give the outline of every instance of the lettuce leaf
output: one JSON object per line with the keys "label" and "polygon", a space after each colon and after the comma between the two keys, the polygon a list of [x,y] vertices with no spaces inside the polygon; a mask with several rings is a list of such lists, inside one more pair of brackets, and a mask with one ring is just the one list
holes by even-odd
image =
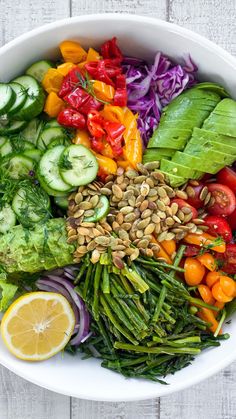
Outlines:
{"label": "lettuce leaf", "polygon": [[0,275],[0,311],[5,311],[11,303],[14,297],[18,287],[15,285],[7,282],[6,279],[6,274],[2,273]]}

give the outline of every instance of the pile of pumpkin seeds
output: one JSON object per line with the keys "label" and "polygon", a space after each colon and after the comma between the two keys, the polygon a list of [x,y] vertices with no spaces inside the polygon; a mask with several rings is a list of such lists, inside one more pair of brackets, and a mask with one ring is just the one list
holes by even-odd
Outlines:
{"label": "pile of pumpkin seeds", "polygon": [[[135,259],[141,254],[150,257],[157,257],[160,249],[158,242],[174,239],[179,242],[189,232],[202,233],[201,225],[203,221],[199,219],[192,220],[192,212],[188,206],[179,208],[177,203],[170,201],[175,197],[187,199],[188,191],[171,188],[165,181],[164,175],[158,170],[159,162],[152,162],[144,165],[139,163],[138,170],[129,170],[125,172],[123,168],[118,168],[117,174],[107,176],[104,184],[96,181],[88,185],[79,187],[78,191],[71,194],[69,198],[69,204],[67,224],[68,238],[68,243],[76,243],[76,249],[74,255],[75,262],[79,262],[87,252],[92,252],[91,261],[95,264],[99,259],[101,254],[110,251],[115,265],[119,268],[124,266],[123,258],[128,257],[131,261]],[[106,195],[110,203],[110,210],[107,216],[98,222],[85,222],[84,219],[93,215],[99,203],[100,195]]]}

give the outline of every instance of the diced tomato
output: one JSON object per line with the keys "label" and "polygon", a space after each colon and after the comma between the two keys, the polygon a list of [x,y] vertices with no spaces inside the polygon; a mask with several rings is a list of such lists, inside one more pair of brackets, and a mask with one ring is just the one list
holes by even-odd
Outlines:
{"label": "diced tomato", "polygon": [[228,186],[217,183],[213,183],[208,185],[208,190],[210,191],[212,195],[215,200],[214,204],[209,207],[208,210],[211,214],[216,215],[222,215],[226,216],[230,214],[235,211],[236,205],[236,201],[235,196],[233,192]]}
{"label": "diced tomato", "polygon": [[224,167],[217,175],[217,181],[222,184],[227,185],[235,194],[236,192],[236,175],[235,171],[232,168],[228,167]]}
{"label": "diced tomato", "polygon": [[233,213],[230,214],[227,218],[227,220],[233,232],[234,231],[236,230],[236,208]]}
{"label": "diced tomato", "polygon": [[197,208],[195,208],[186,201],[182,199],[178,198],[173,198],[175,199],[172,199],[171,203],[172,203],[176,202],[180,210],[181,209],[184,207],[187,207],[191,209],[192,215],[192,217],[193,219],[198,217],[198,213],[196,209]]}
{"label": "diced tomato", "polygon": [[194,191],[195,195],[193,197],[189,197],[187,201],[190,205],[197,209],[203,207],[203,202],[200,198],[200,194],[202,190],[205,185],[203,183],[199,183],[199,185],[195,186],[191,185],[191,187]]}
{"label": "diced tomato", "polygon": [[204,223],[208,228],[207,232],[212,235],[216,236],[220,235],[224,240],[226,242],[230,242],[232,239],[232,232],[229,223],[223,217],[210,215],[205,218],[204,219]]}
{"label": "diced tomato", "polygon": [[217,254],[215,255],[217,259],[220,263],[220,269],[225,272],[229,274],[236,274],[236,244],[229,244],[226,246],[226,250],[225,253],[221,254]]}

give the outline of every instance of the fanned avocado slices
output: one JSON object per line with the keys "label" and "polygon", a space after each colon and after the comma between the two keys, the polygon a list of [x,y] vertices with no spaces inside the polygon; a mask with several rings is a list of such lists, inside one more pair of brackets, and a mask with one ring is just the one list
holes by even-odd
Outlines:
{"label": "fanned avocado slices", "polygon": [[158,161],[162,159],[162,158],[169,159],[174,155],[175,151],[176,150],[164,148],[153,148],[151,149],[146,149],[143,155],[143,163],[149,163],[147,162]]}
{"label": "fanned avocado slices", "polygon": [[193,88],[198,89],[203,89],[205,90],[214,92],[218,94],[223,98],[231,96],[229,94],[224,87],[216,83],[210,82],[204,82],[196,84]]}
{"label": "fanned avocado slices", "polygon": [[204,156],[201,158],[187,154],[188,153],[177,151],[173,157],[172,161],[191,168],[197,170],[201,171],[205,173],[214,174],[218,172],[222,167],[222,163],[220,163],[213,161],[209,160],[209,156]]}
{"label": "fanned avocado slices", "polygon": [[162,159],[161,162],[160,170],[163,172],[173,175],[181,177],[195,179],[199,179],[203,174],[202,172],[198,171],[186,166],[180,164],[173,161],[165,160],[167,159]]}
{"label": "fanned avocado slices", "polygon": [[222,100],[215,108],[214,110],[204,122],[203,127],[206,130],[217,132],[219,134],[227,135],[236,138],[236,101],[227,98]]}

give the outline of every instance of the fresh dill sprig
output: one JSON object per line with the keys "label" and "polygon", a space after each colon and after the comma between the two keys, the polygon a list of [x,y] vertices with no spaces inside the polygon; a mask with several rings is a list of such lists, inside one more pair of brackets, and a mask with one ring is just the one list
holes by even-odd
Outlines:
{"label": "fresh dill sprig", "polygon": [[216,239],[211,242],[213,243],[208,244],[204,244],[204,241],[202,242],[200,252],[199,250],[199,255],[201,255],[205,253],[209,250],[213,249],[214,247],[222,245],[224,242],[223,238],[220,236],[219,236],[215,238]]}

